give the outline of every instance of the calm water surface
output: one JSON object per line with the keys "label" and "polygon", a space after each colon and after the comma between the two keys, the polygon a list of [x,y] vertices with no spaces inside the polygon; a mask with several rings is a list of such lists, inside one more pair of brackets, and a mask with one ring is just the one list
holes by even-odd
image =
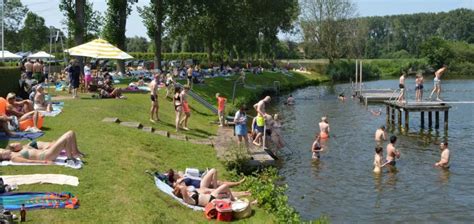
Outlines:
{"label": "calm water surface", "polygon": [[[473,134],[474,126],[474,104],[454,104],[450,111],[449,132],[444,132],[442,124],[440,130],[420,130],[420,114],[410,114],[410,132],[406,135],[400,135],[398,128],[388,133],[399,136],[398,147],[401,152],[401,158],[397,163],[398,173],[394,174],[385,172],[380,175],[374,175],[372,171],[375,144],[373,139],[376,128],[385,123],[385,109],[380,105],[370,105],[368,109],[383,109],[382,115],[378,117],[372,116],[364,106],[357,101],[349,99],[344,103],[336,101],[336,96],[343,91],[350,95],[349,85],[311,87],[294,92],[293,96],[297,98],[297,103],[293,108],[280,103],[275,108],[283,115],[284,121],[283,133],[288,146],[281,153],[285,159],[279,172],[285,179],[289,187],[287,193],[291,205],[297,209],[305,220],[311,220],[326,214],[333,223],[368,222],[372,223],[415,222],[459,222],[470,223],[474,222],[474,142]],[[442,86],[444,90],[441,97],[448,101],[474,101],[474,80],[443,80]],[[323,152],[321,162],[312,162],[310,150],[314,135],[318,129],[319,118],[328,115],[333,137],[323,144],[327,151]],[[447,171],[434,168],[433,164],[439,160],[440,154],[437,143],[446,137],[449,141],[449,147],[451,151],[451,169]],[[399,82],[395,80],[368,82],[367,87],[378,88],[395,88]],[[414,80],[408,78],[407,83],[410,98],[414,98]],[[425,99],[429,94],[433,82],[428,80],[425,84]]]}

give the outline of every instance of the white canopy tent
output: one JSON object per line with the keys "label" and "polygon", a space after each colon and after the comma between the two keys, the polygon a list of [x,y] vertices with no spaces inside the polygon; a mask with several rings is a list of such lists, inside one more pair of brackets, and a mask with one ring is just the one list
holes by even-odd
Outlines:
{"label": "white canopy tent", "polygon": [[22,57],[20,56],[5,50],[6,51],[1,51],[0,49],[0,59],[21,59]]}
{"label": "white canopy tent", "polygon": [[47,53],[44,51],[40,51],[34,54],[29,55],[27,58],[32,59],[48,59],[55,58],[55,56]]}

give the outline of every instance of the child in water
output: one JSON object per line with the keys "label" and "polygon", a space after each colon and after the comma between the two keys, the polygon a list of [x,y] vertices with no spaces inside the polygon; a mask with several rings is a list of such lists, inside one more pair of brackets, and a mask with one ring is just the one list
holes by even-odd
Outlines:
{"label": "child in water", "polygon": [[373,172],[376,173],[381,173],[382,168],[385,164],[382,163],[383,153],[383,148],[379,146],[378,145],[375,149],[374,162],[374,168]]}
{"label": "child in water", "polygon": [[320,152],[324,151],[320,144],[320,136],[319,134],[315,136],[315,139],[312,145],[312,158],[317,160],[320,159]]}

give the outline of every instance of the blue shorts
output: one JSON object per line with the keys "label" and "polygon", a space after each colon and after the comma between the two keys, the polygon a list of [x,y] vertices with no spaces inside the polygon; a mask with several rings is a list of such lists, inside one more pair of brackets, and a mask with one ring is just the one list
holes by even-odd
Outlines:
{"label": "blue shorts", "polygon": [[259,126],[257,125],[255,129],[257,132],[262,133],[264,132],[264,126]]}
{"label": "blue shorts", "polygon": [[238,136],[243,136],[247,135],[247,126],[244,124],[238,124],[240,125],[235,125],[235,134]]}

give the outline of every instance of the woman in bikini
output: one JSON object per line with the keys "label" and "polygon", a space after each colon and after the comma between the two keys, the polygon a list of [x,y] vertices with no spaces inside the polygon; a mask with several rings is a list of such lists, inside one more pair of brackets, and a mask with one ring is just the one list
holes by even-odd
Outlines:
{"label": "woman in bikini", "polygon": [[183,109],[183,104],[181,94],[181,88],[177,86],[175,88],[175,93],[173,97],[173,103],[175,110],[176,115],[175,122],[176,132],[180,131],[179,130],[179,125],[181,116]]}
{"label": "woman in bikini", "polygon": [[77,149],[77,143],[75,134],[73,131],[69,131],[64,134],[57,140],[52,142],[38,142],[35,148],[30,145],[25,145],[23,146],[19,143],[12,143],[8,145],[6,149],[0,149],[0,159],[3,161],[8,161],[24,163],[40,163],[51,164],[60,154],[63,149],[66,150],[67,157],[68,159],[67,164],[72,163],[75,165],[80,162],[75,160],[85,155]]}
{"label": "woman in bikini", "polygon": [[224,197],[228,198],[232,201],[236,201],[234,197],[230,190],[229,185],[224,184],[211,191],[201,191],[197,190],[189,191],[186,186],[179,185],[174,188],[173,194],[179,198],[182,198],[187,204],[204,207],[208,205],[212,201],[215,199],[219,199]]}
{"label": "woman in bikini", "polygon": [[175,186],[180,185],[188,186],[192,186],[197,189],[208,190],[210,190],[215,189],[224,184],[225,184],[230,187],[232,187],[240,185],[245,179],[245,178],[241,180],[238,182],[218,181],[217,174],[217,170],[213,168],[212,169],[208,171],[205,175],[200,178],[186,177],[179,177],[173,185]]}
{"label": "woman in bikini", "polygon": [[183,127],[181,128],[187,131],[189,130],[188,125],[188,120],[191,114],[190,108],[188,104],[187,97],[187,93],[190,89],[190,87],[189,86],[185,86],[180,95],[182,102],[182,108],[184,113],[184,117],[182,119],[179,123],[179,125]]}

